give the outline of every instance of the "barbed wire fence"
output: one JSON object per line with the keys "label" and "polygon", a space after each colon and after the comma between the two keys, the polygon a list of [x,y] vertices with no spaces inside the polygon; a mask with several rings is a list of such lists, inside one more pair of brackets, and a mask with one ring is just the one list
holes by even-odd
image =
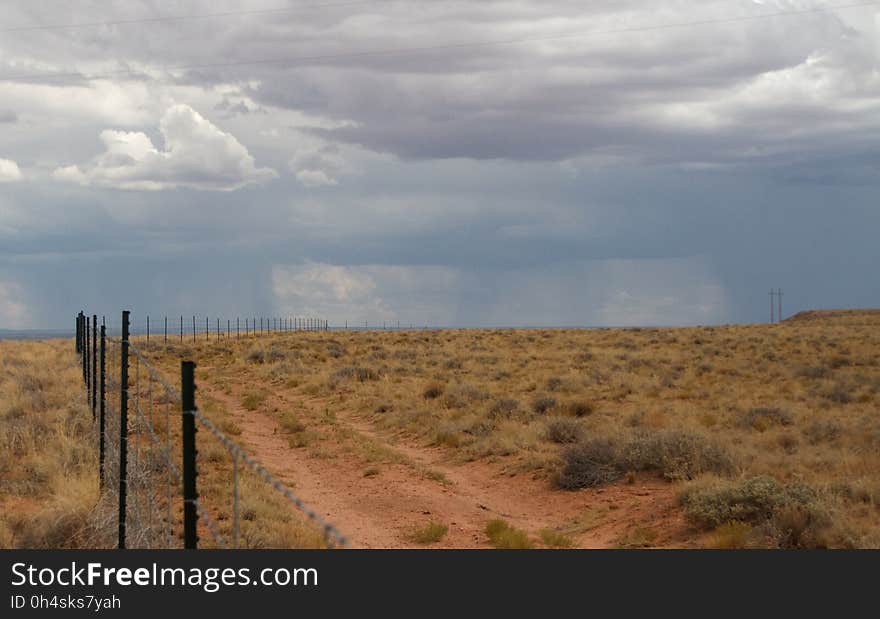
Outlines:
{"label": "barbed wire fence", "polygon": [[[81,358],[86,392],[95,423],[103,506],[116,505],[117,548],[225,548],[290,546],[310,536],[282,535],[273,539],[265,534],[267,523],[259,520],[266,513],[280,514],[280,526],[290,527],[297,511],[308,525],[313,526],[323,547],[346,547],[347,541],[339,530],[313,510],[293,491],[228,436],[226,432],[196,406],[195,362],[182,359],[179,388],[149,361],[149,341],[135,342],[130,332],[130,312],[123,311],[120,337],[109,337],[105,320],[79,312],[76,318],[76,350]],[[111,509],[100,510],[104,526],[112,526]],[[200,428],[213,443],[197,438]],[[314,320],[315,331],[327,322]],[[221,324],[216,323],[218,338]]]}

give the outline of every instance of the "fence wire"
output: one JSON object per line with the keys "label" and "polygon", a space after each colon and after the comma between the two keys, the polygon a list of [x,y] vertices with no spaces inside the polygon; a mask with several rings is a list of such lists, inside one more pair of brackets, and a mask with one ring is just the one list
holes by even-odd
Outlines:
{"label": "fence wire", "polygon": [[[136,345],[131,334],[125,343],[120,337],[106,337],[105,373],[104,460],[102,473],[104,484],[102,499],[111,508],[118,503],[120,486],[120,410],[122,394],[126,396],[129,413],[127,443],[126,515],[125,548],[172,548],[181,546],[183,537],[183,474],[174,457],[181,447],[181,427],[172,421],[171,408],[176,414],[183,409],[181,391],[153,366],[146,353],[155,345],[142,341]],[[273,489],[283,504],[291,505],[320,530],[324,544],[328,547],[346,546],[347,540],[335,526],[325,520],[290,489],[228,437],[219,426],[197,409],[182,412],[188,414],[217,441],[220,451],[200,442],[196,453],[199,478],[198,498],[191,501],[198,514],[198,532],[208,535],[206,547],[232,548],[273,545],[253,532],[260,530],[261,523],[255,521],[266,498],[261,495],[253,498],[250,507],[242,499],[242,488],[250,488],[243,476],[252,476]],[[123,343],[128,345],[128,384],[123,387],[120,383]],[[221,451],[229,461],[230,484],[221,482],[225,463]],[[222,504],[212,510],[205,501],[209,498]],[[216,324],[217,338],[222,333],[219,319]],[[291,331],[295,329],[296,321],[290,320]],[[227,333],[231,333],[231,321]]]}

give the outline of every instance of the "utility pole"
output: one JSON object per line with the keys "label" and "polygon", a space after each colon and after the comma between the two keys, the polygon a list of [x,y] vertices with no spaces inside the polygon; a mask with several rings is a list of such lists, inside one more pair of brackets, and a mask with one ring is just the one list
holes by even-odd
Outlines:
{"label": "utility pole", "polygon": [[779,288],[777,294],[778,305],[777,320],[780,321],[782,320],[782,300],[783,292],[781,288]]}
{"label": "utility pole", "polygon": [[773,289],[772,288],[769,294],[770,296],[770,324],[774,323],[774,299],[775,293]]}

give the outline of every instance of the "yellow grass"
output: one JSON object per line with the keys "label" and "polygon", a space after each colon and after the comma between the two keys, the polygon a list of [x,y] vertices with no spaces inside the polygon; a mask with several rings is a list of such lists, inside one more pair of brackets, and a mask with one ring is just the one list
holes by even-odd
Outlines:
{"label": "yellow grass", "polygon": [[[291,447],[318,459],[357,455],[377,475],[386,462],[418,467],[406,455],[335,420],[340,413],[384,431],[444,449],[451,459],[497,461],[509,472],[528,472],[553,484],[566,464],[566,451],[597,439],[610,445],[609,476],[624,483],[638,470],[654,471],[679,486],[698,545],[880,547],[880,313],[847,313],[810,315],[780,324],[665,329],[549,330],[342,331],[274,334],[270,336],[143,347],[169,377],[176,379],[179,358],[194,358],[200,365],[197,376],[244,410],[253,409],[274,416]],[[89,428],[71,343],[6,343],[2,360],[7,378],[0,382],[4,439],[19,428],[20,409],[50,411],[31,419],[14,457],[4,454],[3,503],[15,506],[0,518],[0,537],[5,545],[17,544],[29,515],[71,509],[68,480],[82,478],[82,504],[94,501],[92,448],[82,449],[87,431],[70,426],[70,415]],[[248,545],[314,544],[311,534],[281,506],[260,493],[256,479],[249,489]],[[779,496],[769,496],[747,523],[701,525],[714,517],[697,512],[753,487],[778,489]],[[206,447],[199,460],[206,503],[229,505],[230,462],[219,449]],[[36,400],[20,386],[38,357],[54,363],[47,402]],[[224,405],[200,395],[200,409],[234,436],[240,428]],[[651,543],[644,531],[618,540],[619,545],[636,546]],[[231,526],[227,507],[215,514],[226,533]],[[260,520],[277,523],[278,533],[256,527]],[[754,484],[753,479],[774,479],[777,486]],[[9,476],[8,470],[36,472]]]}
{"label": "yellow grass", "polygon": [[[550,330],[341,331],[275,334],[269,337],[187,344],[187,352],[211,366],[214,385],[235,379],[254,400],[281,389],[324,408],[269,412],[279,416],[291,414],[309,429],[308,447],[318,457],[331,453],[321,445],[338,444],[350,452],[363,452],[363,439],[332,423],[333,411],[347,410],[382,430],[409,435],[427,445],[439,445],[460,461],[478,459],[502,462],[511,472],[528,471],[552,481],[562,465],[561,455],[568,442],[604,436],[621,446],[634,437],[679,431],[722,447],[734,468],[717,473],[732,479],[768,475],[783,483],[802,482],[816,491],[823,509],[834,516],[825,542],[835,546],[876,546],[880,529],[880,346],[880,314],[863,313],[791,321],[783,324],[664,329]],[[690,468],[670,476],[685,487]],[[377,452],[371,462],[385,462],[392,454]],[[165,361],[179,354],[172,346]]]}
{"label": "yellow grass", "polygon": [[98,498],[97,449],[95,444],[91,414],[86,403],[80,368],[71,341],[0,341],[0,491],[0,547],[55,548],[71,548],[95,545],[95,533],[90,527],[90,519]]}

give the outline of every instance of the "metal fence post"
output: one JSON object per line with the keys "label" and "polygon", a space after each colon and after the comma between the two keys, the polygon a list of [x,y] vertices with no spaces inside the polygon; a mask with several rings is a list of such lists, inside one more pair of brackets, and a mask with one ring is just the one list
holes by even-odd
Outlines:
{"label": "metal fence post", "polygon": [[182,434],[183,460],[182,465],[184,509],[184,549],[196,549],[198,545],[197,528],[198,514],[196,502],[198,498],[196,482],[196,458],[195,393],[194,373],[195,363],[191,361],[181,361],[181,368]]}
{"label": "metal fence post", "polygon": [[97,315],[95,314],[92,318],[92,330],[93,334],[92,345],[92,358],[91,369],[92,373],[91,382],[91,401],[93,417],[93,421],[95,420],[97,408],[97,372],[98,368],[97,349],[97,335],[98,331],[97,324]]}
{"label": "metal fence post", "polygon": [[122,311],[122,325],[120,375],[120,445],[119,472],[119,501],[118,524],[118,549],[126,549],[126,510],[127,488],[127,452],[128,430],[128,372],[129,342],[129,321],[130,311]]}
{"label": "metal fence post", "polygon": [[105,419],[106,397],[106,367],[105,363],[106,343],[106,326],[102,325],[100,329],[100,393],[99,416],[99,473],[100,487],[104,487],[105,436]]}
{"label": "metal fence post", "polygon": [[92,379],[91,366],[92,360],[90,359],[92,350],[92,341],[95,337],[91,330],[91,326],[89,323],[89,317],[86,315],[86,346],[84,368],[86,375],[86,394],[89,400],[89,404],[91,404],[92,396]]}
{"label": "metal fence post", "polygon": [[82,361],[83,379],[88,391],[88,359],[89,337],[89,331],[88,320],[84,318],[84,345],[82,357]]}

